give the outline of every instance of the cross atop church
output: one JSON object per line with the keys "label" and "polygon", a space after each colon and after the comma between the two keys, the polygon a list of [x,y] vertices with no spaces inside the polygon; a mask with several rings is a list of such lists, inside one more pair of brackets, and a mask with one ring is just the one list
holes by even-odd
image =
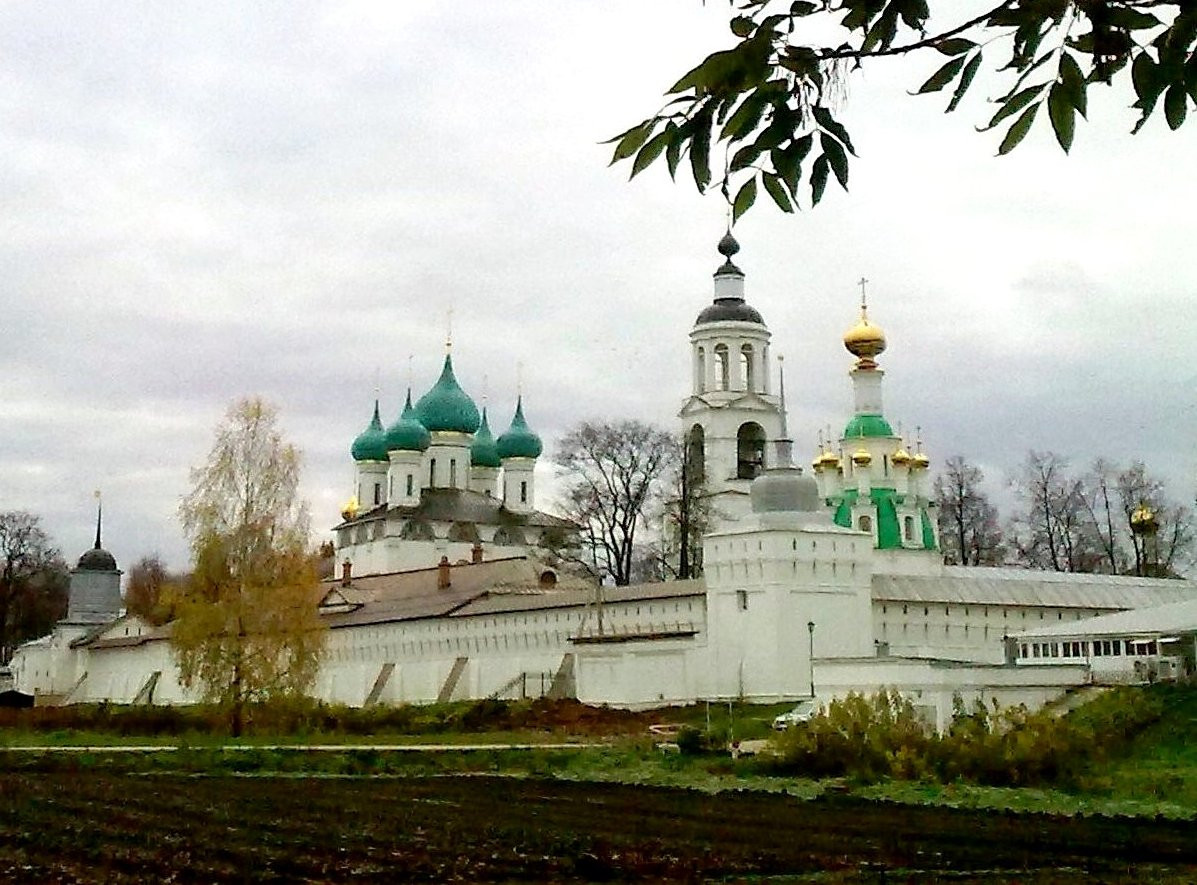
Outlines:
{"label": "cross atop church", "polygon": [[867,310],[867,303],[866,286],[869,281],[863,275],[858,282],[861,290],[861,305],[862,311]]}
{"label": "cross atop church", "polygon": [[452,345],[452,324],[454,309],[452,306],[448,306],[446,313],[446,347],[447,351],[451,349]]}

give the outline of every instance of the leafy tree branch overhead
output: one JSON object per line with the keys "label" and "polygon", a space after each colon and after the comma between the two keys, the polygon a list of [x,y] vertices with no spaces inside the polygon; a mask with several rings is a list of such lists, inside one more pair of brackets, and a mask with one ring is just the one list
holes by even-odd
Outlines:
{"label": "leafy tree branch overhead", "polygon": [[753,206],[761,189],[786,213],[821,200],[831,176],[847,190],[850,158],[857,155],[848,131],[836,116],[843,84],[853,71],[886,56],[927,56],[929,76],[911,94],[947,93],[946,112],[956,111],[980,70],[991,71],[998,89],[993,112],[978,130],[1000,133],[999,156],[1016,148],[1039,118],[1046,118],[1061,148],[1067,152],[1073,143],[1077,117],[1087,117],[1089,87],[1103,85],[1122,91],[1138,115],[1132,131],[1138,132],[1161,104],[1167,125],[1175,131],[1185,122],[1190,102],[1197,102],[1197,4],[1189,0],[1011,0],[993,5],[924,0],[733,0],[730,28],[738,43],[708,56],[666,91],[667,102],[657,113],[610,140],[615,146],[612,163],[630,161],[632,177],[662,159],[674,178],[684,159],[700,193],[716,185],[733,207],[733,221]]}

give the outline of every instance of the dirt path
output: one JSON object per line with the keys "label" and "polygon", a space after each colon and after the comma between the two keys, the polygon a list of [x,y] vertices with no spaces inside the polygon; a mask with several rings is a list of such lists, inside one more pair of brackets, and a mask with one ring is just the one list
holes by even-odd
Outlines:
{"label": "dirt path", "polygon": [[485,777],[448,777],[372,780],[135,776],[83,771],[0,775],[0,880],[29,882],[270,881],[550,881],[739,879],[748,875],[788,876],[817,881],[1026,881],[1185,882],[1197,880],[1197,843],[1191,823],[988,813],[839,800],[804,803],[778,794],[731,793],[712,796],[683,790]]}

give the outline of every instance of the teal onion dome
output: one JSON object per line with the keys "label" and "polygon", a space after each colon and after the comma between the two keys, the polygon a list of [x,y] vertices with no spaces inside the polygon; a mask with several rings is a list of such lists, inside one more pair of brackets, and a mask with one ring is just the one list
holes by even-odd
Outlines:
{"label": "teal onion dome", "polygon": [[846,438],[873,437],[893,437],[894,433],[890,424],[884,417],[878,414],[857,414],[846,425],[843,435]]}
{"label": "teal onion dome", "polygon": [[481,423],[475,435],[470,451],[471,465],[479,467],[500,468],[501,462],[496,443],[488,424],[487,410],[484,406],[482,412]]}
{"label": "teal onion dome", "polygon": [[351,453],[354,461],[388,461],[387,448],[387,435],[383,428],[379,413],[379,405],[376,398],[372,418],[368,426],[354,441],[351,447]]}
{"label": "teal onion dome", "polygon": [[446,355],[442,372],[438,381],[416,404],[415,413],[421,424],[429,431],[450,431],[466,433],[473,433],[479,428],[480,416],[475,404],[459,385],[455,377],[450,356]]}
{"label": "teal onion dome", "polygon": [[386,432],[386,450],[423,451],[430,447],[430,433],[419,420],[411,401],[411,392],[409,387],[407,394],[404,409],[400,417]]}
{"label": "teal onion dome", "polygon": [[522,409],[522,396],[517,401],[517,407],[509,429],[497,439],[497,448],[499,457],[503,459],[510,458],[536,458],[540,456],[543,448],[541,440],[527,425]]}

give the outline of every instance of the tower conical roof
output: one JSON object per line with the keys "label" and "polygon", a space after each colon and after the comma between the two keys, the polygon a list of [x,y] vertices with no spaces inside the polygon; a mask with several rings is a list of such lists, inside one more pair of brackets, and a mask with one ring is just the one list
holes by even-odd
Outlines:
{"label": "tower conical roof", "polygon": [[386,432],[386,450],[423,451],[430,446],[430,435],[428,430],[419,420],[411,401],[410,387],[407,392],[404,409],[400,417]]}
{"label": "tower conical roof", "polygon": [[501,467],[501,462],[495,439],[489,427],[486,406],[482,411],[481,423],[476,433],[470,450],[472,466],[495,468]]}
{"label": "tower conical roof", "polygon": [[351,454],[355,461],[387,461],[387,438],[380,419],[378,399],[375,399],[373,415],[367,427],[354,441],[351,447]]}
{"label": "tower conical roof", "polygon": [[522,409],[522,395],[517,401],[517,406],[509,429],[497,439],[497,448],[499,457],[503,459],[510,458],[538,458],[542,452],[543,448],[541,439],[527,425]]}
{"label": "tower conical roof", "polygon": [[446,354],[441,375],[436,384],[416,404],[415,411],[420,423],[429,431],[452,431],[472,434],[479,428],[480,416],[474,401],[461,389],[454,375],[451,356]]}

